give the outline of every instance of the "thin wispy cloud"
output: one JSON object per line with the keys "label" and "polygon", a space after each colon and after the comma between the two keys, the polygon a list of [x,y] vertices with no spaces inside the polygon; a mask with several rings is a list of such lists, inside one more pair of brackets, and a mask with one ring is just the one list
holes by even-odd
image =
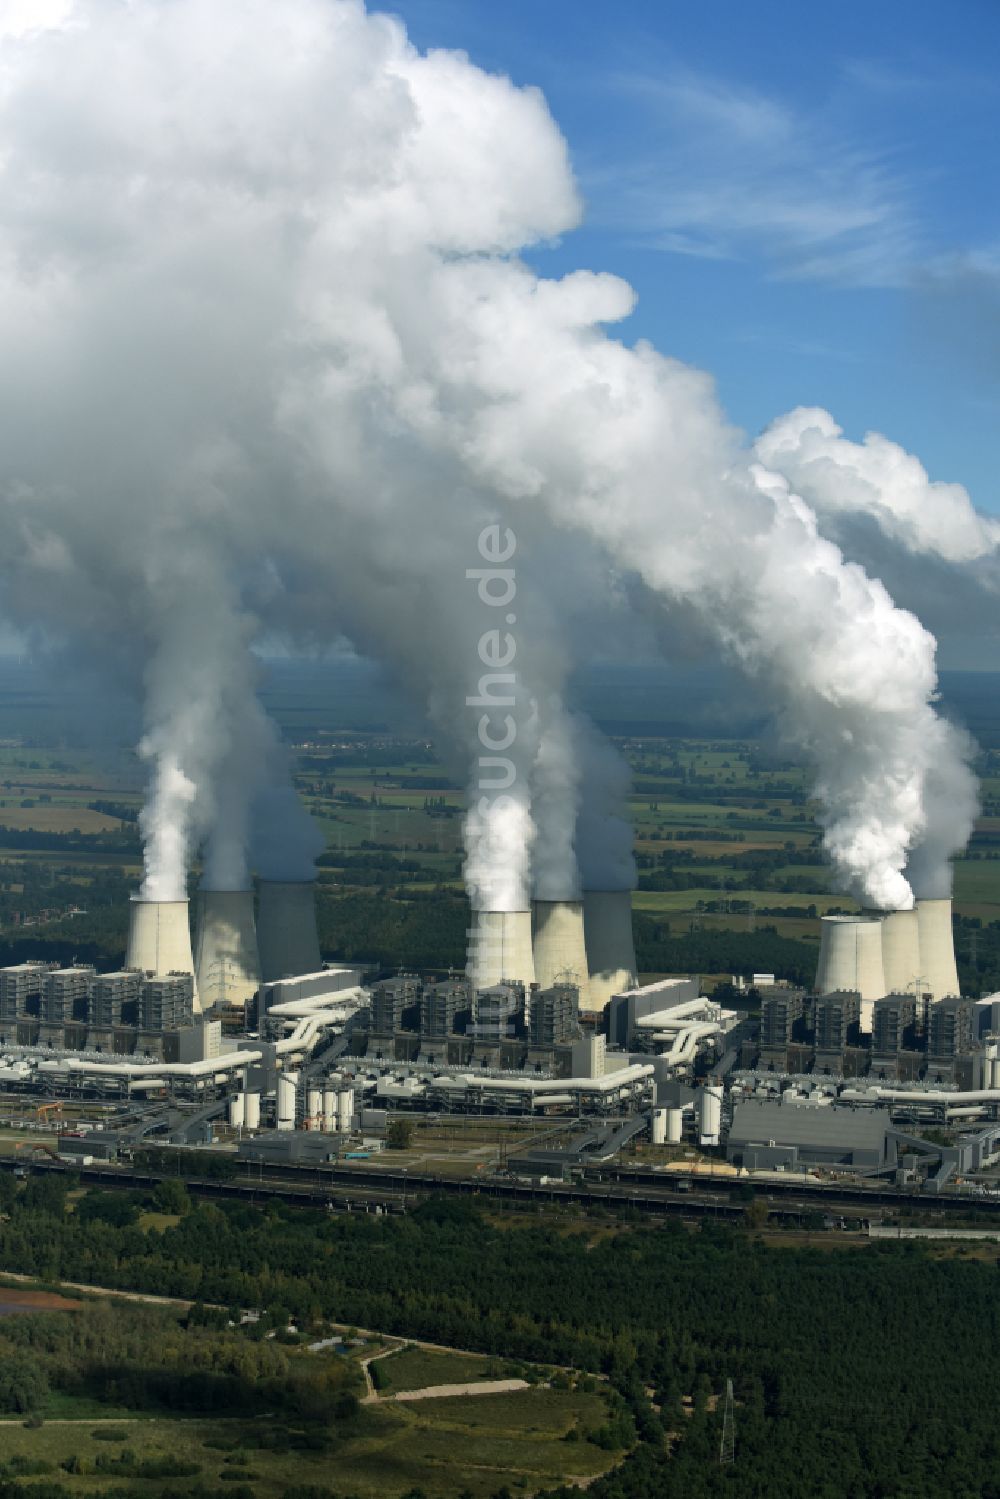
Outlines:
{"label": "thin wispy cloud", "polygon": [[905,175],[877,153],[784,102],[700,74],[676,73],[656,77],[634,73],[619,78],[618,85],[643,116],[644,150],[613,174],[595,173],[585,183],[597,222],[666,252],[716,259],[764,259],[775,276],[874,286],[899,285],[920,253],[920,230]]}

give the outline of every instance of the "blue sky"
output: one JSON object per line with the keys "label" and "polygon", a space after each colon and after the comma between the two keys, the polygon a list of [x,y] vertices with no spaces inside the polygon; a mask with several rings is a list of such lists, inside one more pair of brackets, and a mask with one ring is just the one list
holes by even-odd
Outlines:
{"label": "blue sky", "polygon": [[833,7],[801,0],[603,0],[411,0],[383,6],[401,16],[418,46],[462,47],[480,64],[541,88],[567,139],[587,205],[586,224],[561,244],[532,253],[533,262],[548,275],[581,265],[616,271],[636,286],[640,305],[620,336],[649,338],[663,351],[712,371],[731,419],[752,433],[792,405],[824,405],[854,439],[875,427],[918,454],[934,478],[963,482],[981,509],[1000,508],[1000,0],[841,0]]}

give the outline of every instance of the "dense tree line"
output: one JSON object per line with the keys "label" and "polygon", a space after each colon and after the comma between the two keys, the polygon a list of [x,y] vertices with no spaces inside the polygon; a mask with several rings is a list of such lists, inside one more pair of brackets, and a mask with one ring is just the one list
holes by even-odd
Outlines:
{"label": "dense tree line", "polygon": [[[991,1395],[1000,1377],[1000,1275],[994,1262],[939,1260],[907,1242],[841,1253],[764,1246],[745,1231],[706,1223],[694,1234],[678,1224],[620,1227],[599,1236],[526,1225],[512,1233],[490,1225],[469,1202],[429,1202],[405,1218],[337,1218],[298,1209],[200,1206],[175,1225],[152,1233],[63,1210],[59,1181],[29,1182],[0,1224],[0,1262],[14,1270],[189,1297],[224,1306],[281,1307],[303,1322],[320,1317],[499,1355],[604,1372],[620,1398],[608,1418],[638,1432],[640,1444],[621,1469],[591,1487],[596,1499],[690,1499],[720,1489],[741,1498],[934,1499],[1000,1499],[1000,1439]],[[157,1356],[181,1381],[251,1370],[252,1345],[202,1355],[194,1328],[166,1335]],[[51,1327],[61,1319],[38,1318],[4,1334],[9,1352],[33,1354],[41,1337],[51,1369],[77,1356],[76,1334]],[[736,1390],[737,1462],[720,1474],[718,1397],[730,1377]],[[128,1328],[121,1331],[118,1362],[127,1367],[133,1355]],[[274,1358],[282,1351],[265,1343],[260,1356]]]}

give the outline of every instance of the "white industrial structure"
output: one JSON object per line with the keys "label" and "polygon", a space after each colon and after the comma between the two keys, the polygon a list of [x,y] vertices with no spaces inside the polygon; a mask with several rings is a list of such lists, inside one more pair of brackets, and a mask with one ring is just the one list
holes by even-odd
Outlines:
{"label": "white industrial structure", "polygon": [[918,992],[922,976],[919,922],[916,909],[889,912],[882,919],[882,944],[884,979],[887,993],[901,994]]}
{"label": "white industrial structure", "polygon": [[316,922],[314,881],[279,881],[261,880],[259,887],[259,905],[256,931],[261,977],[266,983],[292,975],[314,972],[322,967]]}
{"label": "white industrial structure", "polygon": [[260,968],[254,919],[253,891],[249,890],[202,890],[197,897],[196,913],[195,974],[202,1007],[207,1009],[217,1004],[237,1008],[252,1000],[260,984]]}
{"label": "white industrial structure", "polygon": [[535,980],[542,989],[547,989],[557,983],[572,983],[580,990],[580,1009],[589,1009],[588,966],[585,940],[583,904],[579,901],[549,901],[536,899],[533,903],[533,959]]}
{"label": "white industrial structure", "polygon": [[588,1003],[592,1009],[605,1009],[613,994],[634,988],[638,980],[632,922],[632,898],[630,890],[597,891],[584,891],[583,901],[584,929],[587,963],[590,976]]}
{"label": "white industrial structure", "polygon": [[519,982],[527,986],[535,981],[535,973],[532,942],[532,922],[530,909],[513,911],[478,911],[473,914],[473,927],[469,934],[468,975],[476,989],[487,989],[505,981]]}
{"label": "white industrial structure", "polygon": [[874,1001],[884,997],[887,992],[882,955],[882,921],[866,917],[826,916],[821,919],[820,951],[815,986],[817,994],[824,995],[841,992],[857,992],[861,999],[861,1025],[863,1030],[870,1031]]}
{"label": "white industrial structure", "polygon": [[[129,926],[125,967],[159,975],[171,973],[195,973],[190,932],[187,900],[159,901],[148,899],[140,895],[130,897]],[[196,1014],[202,1009],[196,981],[193,1007]]]}
{"label": "white industrial structure", "polygon": [[919,936],[919,951],[921,967],[921,991],[928,993],[933,1001],[960,995],[960,990],[954,948],[952,921],[952,903],[950,898],[918,899],[916,908]]}

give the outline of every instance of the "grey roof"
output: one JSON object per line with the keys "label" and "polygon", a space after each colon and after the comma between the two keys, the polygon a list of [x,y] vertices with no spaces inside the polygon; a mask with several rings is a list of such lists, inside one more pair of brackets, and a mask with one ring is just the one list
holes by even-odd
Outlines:
{"label": "grey roof", "polygon": [[881,1108],[857,1109],[833,1105],[782,1104],[778,1102],[747,1101],[736,1105],[729,1135],[730,1144],[768,1144],[828,1147],[881,1150],[890,1124],[889,1110]]}

